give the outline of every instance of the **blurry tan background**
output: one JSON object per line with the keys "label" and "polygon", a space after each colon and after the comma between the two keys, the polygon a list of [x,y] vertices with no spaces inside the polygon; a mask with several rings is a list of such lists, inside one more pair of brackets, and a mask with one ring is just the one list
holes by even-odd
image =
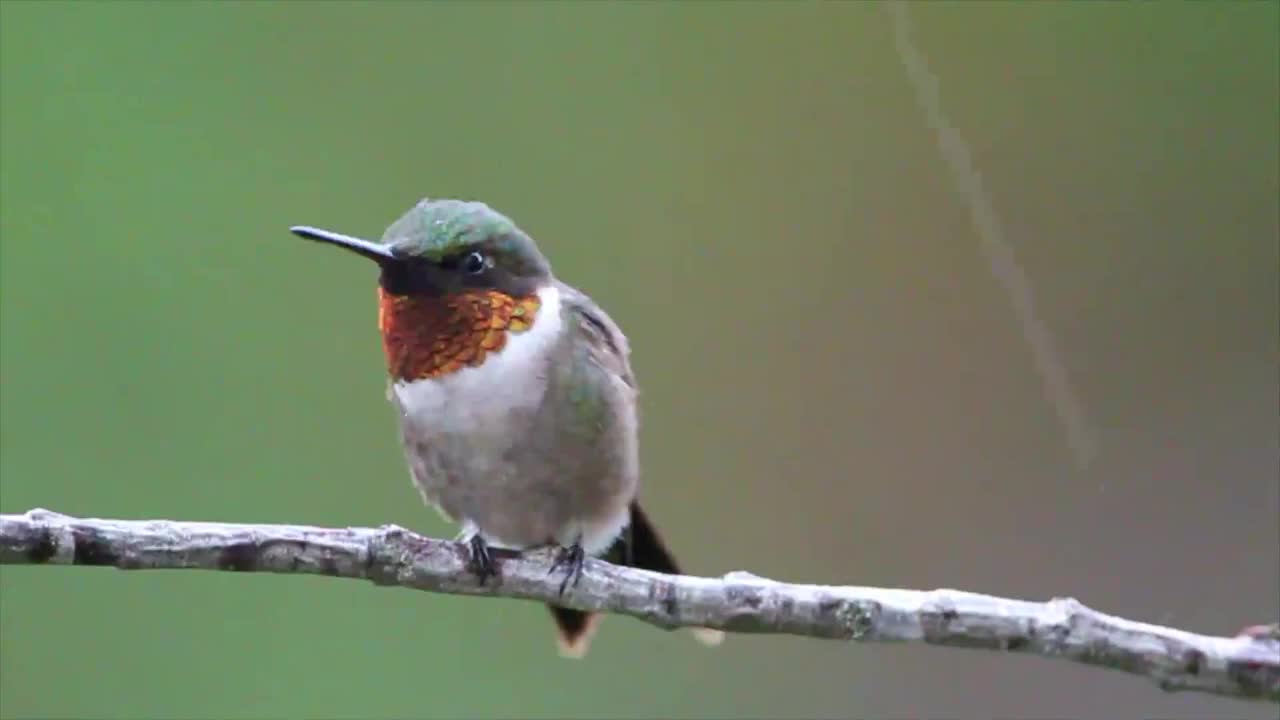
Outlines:
{"label": "blurry tan background", "polygon": [[[913,40],[939,79],[944,109],[965,140],[1098,442],[1090,464],[1073,456],[1006,291],[997,280],[897,53],[891,15],[870,4],[51,4],[0,4],[0,512],[41,506],[79,515],[355,525],[396,523],[439,536],[453,533],[411,490],[384,395],[371,266],[288,235],[295,222],[372,236],[423,195],[485,199],[538,238],[562,278],[592,293],[628,331],[643,392],[645,501],[691,570],[714,575],[738,568],[786,580],[974,590],[1040,599],[1069,594],[1108,612],[1219,635],[1276,618],[1280,599],[1280,343],[1277,4],[912,4]],[[234,718],[779,716],[1274,717],[1274,707],[1162,693],[1143,679],[1032,658],[917,647],[855,646],[790,638],[733,637],[717,652],[629,620],[609,619],[585,663],[558,660],[543,607],[530,603],[450,598],[320,578],[4,567],[0,582],[0,716]]]}

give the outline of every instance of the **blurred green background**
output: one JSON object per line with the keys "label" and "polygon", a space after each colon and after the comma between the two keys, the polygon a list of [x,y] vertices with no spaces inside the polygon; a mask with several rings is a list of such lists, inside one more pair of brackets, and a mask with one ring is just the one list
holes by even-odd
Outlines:
{"label": "blurred green background", "polygon": [[[1278,4],[912,4],[913,40],[939,80],[943,107],[965,141],[1098,443],[1089,463],[1073,456],[1006,290],[998,282],[895,47],[893,17],[876,4],[0,3],[0,512],[42,507],[76,515],[352,525],[399,524],[439,536],[453,533],[411,490],[387,404],[375,320],[373,268],[294,238],[285,229],[300,222],[373,237],[422,195],[486,199],[537,237],[563,279],[591,293],[629,333],[642,389],[644,500],[687,565],[706,575],[741,569],[784,580],[977,590],[1038,599],[1068,594],[1108,612],[1218,635],[1276,618],[1280,597],[1280,210]],[[586,662],[558,659],[544,608],[532,603],[452,598],[322,578],[5,567],[0,578],[0,716],[101,718],[841,716],[1274,717],[1274,707],[1162,693],[1143,679],[1032,658],[919,647],[857,646],[790,638],[734,637],[716,652],[623,618],[606,621]]]}

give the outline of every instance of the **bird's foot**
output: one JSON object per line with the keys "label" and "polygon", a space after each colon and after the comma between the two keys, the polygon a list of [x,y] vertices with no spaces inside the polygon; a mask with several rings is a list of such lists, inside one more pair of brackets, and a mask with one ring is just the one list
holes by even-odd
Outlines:
{"label": "bird's foot", "polygon": [[559,587],[559,595],[563,596],[571,581],[576,588],[581,578],[585,561],[585,553],[578,539],[572,545],[560,547],[556,557],[548,573],[550,575],[560,568],[565,568],[565,576]]}
{"label": "bird's foot", "polygon": [[480,585],[484,585],[489,578],[498,574],[487,544],[480,534],[476,532],[468,542],[470,552],[469,569],[478,577]]}

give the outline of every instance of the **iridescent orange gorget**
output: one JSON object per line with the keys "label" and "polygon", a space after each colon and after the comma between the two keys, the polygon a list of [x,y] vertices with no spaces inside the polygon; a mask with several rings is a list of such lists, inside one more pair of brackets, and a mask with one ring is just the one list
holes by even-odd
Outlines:
{"label": "iridescent orange gorget", "polygon": [[502,351],[510,334],[530,329],[540,306],[538,295],[515,297],[493,290],[466,291],[442,297],[421,295],[394,295],[379,287],[379,322],[389,374],[395,380],[415,380],[440,377],[470,366],[480,366],[489,354]]}

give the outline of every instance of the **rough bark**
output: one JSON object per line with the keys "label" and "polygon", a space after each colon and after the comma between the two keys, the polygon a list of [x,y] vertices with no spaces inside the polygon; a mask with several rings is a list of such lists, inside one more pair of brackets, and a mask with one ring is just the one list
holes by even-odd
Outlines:
{"label": "rough bark", "polygon": [[1068,597],[1032,602],[947,589],[929,591],[780,583],[739,571],[717,578],[662,575],[588,559],[579,583],[559,597],[560,576],[548,573],[553,555],[549,549],[518,554],[494,551],[499,574],[482,586],[467,569],[468,548],[455,542],[423,537],[393,525],[379,528],[333,528],[147,520],[79,519],[39,509],[20,515],[0,515],[0,564],[109,566],[124,569],[193,569],[250,572],[319,574],[442,593],[553,601],[568,607],[630,616],[661,628],[706,627],[733,633],[774,633],[862,642],[906,642],[1022,653],[1059,658],[1148,677],[1167,691],[1187,690],[1280,702],[1280,637],[1268,632],[1245,632],[1235,638],[1206,636],[1101,614]]}

